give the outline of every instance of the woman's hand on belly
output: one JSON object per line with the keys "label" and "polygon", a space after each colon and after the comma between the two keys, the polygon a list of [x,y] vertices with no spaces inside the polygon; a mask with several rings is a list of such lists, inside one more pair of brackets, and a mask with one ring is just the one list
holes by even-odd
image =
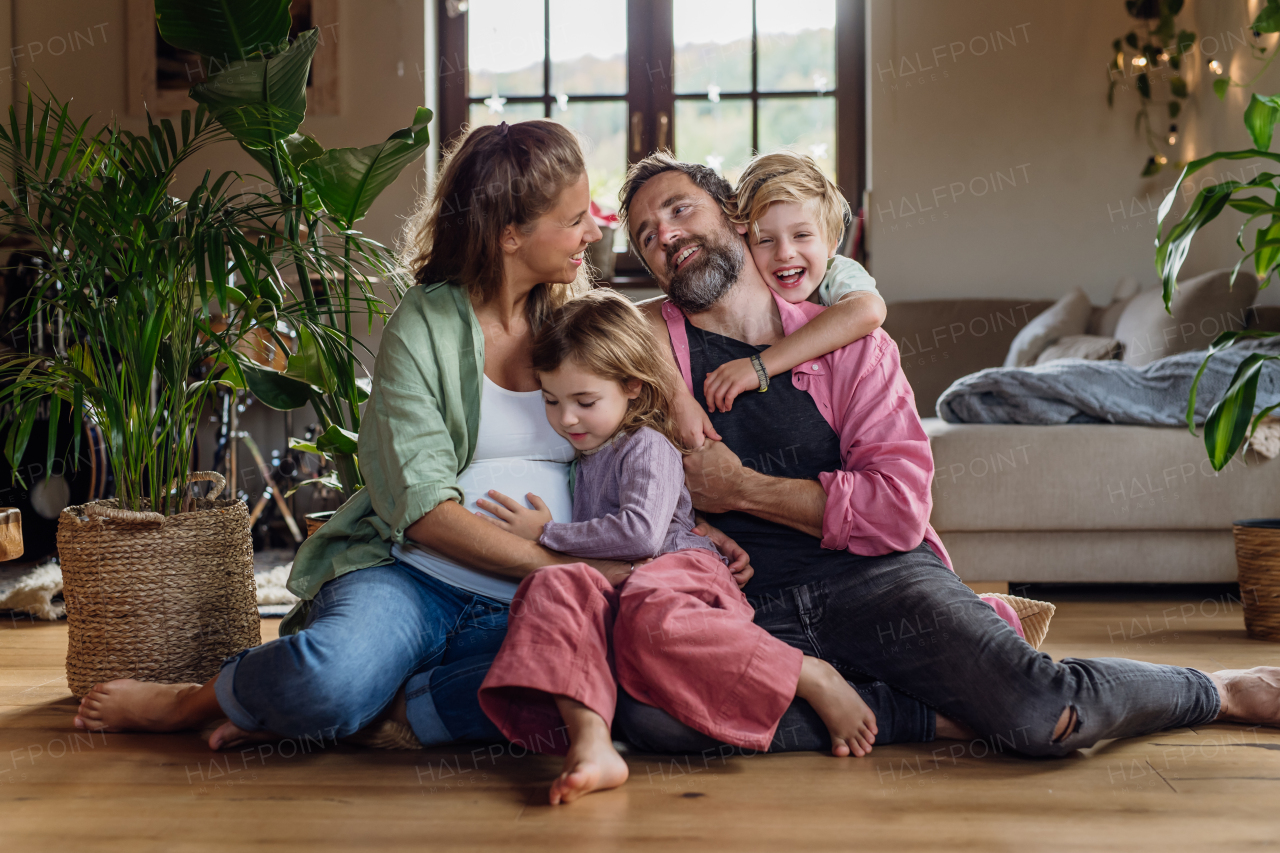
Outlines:
{"label": "woman's hand on belly", "polygon": [[489,490],[487,494],[493,498],[493,502],[477,498],[476,506],[492,515],[476,514],[480,517],[501,529],[527,540],[537,542],[541,537],[545,524],[553,520],[551,511],[540,497],[531,493],[526,496],[532,508],[524,506],[517,501],[495,490]]}

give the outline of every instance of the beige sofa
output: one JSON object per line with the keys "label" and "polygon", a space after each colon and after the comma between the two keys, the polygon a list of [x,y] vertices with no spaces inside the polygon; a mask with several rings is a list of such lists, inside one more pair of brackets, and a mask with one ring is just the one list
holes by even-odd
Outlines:
{"label": "beige sofa", "polygon": [[[1280,516],[1280,459],[1266,460],[1249,451],[1218,474],[1208,465],[1202,440],[1182,429],[1107,425],[1040,426],[948,424],[933,416],[936,399],[955,379],[982,368],[1000,366],[1017,331],[1052,302],[1018,300],[949,300],[890,303],[885,329],[898,344],[905,373],[913,387],[935,458],[932,522],[952,556],[957,573],[967,582],[1222,582],[1236,579],[1231,523],[1234,519]],[[1271,327],[1275,319],[1263,310],[1250,313],[1250,325]]]}

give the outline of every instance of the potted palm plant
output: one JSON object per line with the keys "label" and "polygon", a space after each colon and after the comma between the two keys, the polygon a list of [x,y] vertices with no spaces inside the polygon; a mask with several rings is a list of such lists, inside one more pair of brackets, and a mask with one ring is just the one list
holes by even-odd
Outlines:
{"label": "potted palm plant", "polygon": [[[7,127],[0,125],[0,152],[10,197],[0,199],[0,228],[33,241],[47,261],[23,312],[30,323],[55,314],[63,324],[66,346],[53,352],[11,353],[0,358],[0,397],[15,414],[4,433],[4,450],[16,473],[41,405],[48,405],[51,456],[63,411],[70,411],[78,457],[81,419],[91,419],[102,429],[118,497],[62,511],[58,536],[69,625],[68,682],[78,696],[98,681],[124,676],[164,681],[206,680],[226,655],[259,641],[247,508],[242,502],[194,497],[189,480],[222,480],[218,474],[191,472],[195,426],[210,389],[240,369],[235,348],[249,329],[289,305],[285,295],[261,269],[274,261],[250,236],[252,229],[279,216],[274,200],[232,197],[233,172],[202,179],[185,199],[169,195],[176,172],[203,148],[226,135],[205,108],[183,113],[179,123],[149,121],[146,135],[108,126],[91,133],[88,121],[74,122],[65,104],[28,95],[25,115],[11,107]],[[218,305],[227,322],[213,323],[212,305]]]}

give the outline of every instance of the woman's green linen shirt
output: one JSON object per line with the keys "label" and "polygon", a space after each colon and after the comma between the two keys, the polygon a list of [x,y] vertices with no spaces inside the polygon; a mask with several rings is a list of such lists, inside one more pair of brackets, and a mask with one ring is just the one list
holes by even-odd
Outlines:
{"label": "woman's green linen shirt", "polygon": [[350,498],[321,529],[302,544],[295,557],[287,588],[302,599],[281,624],[282,635],[302,629],[309,603],[324,583],[353,570],[392,563],[391,547],[405,541],[405,529],[445,500],[465,501],[457,477],[471,463],[478,435],[484,364],[484,338],[465,288],[446,282],[411,287],[384,328],[359,437],[359,464],[366,486]]}

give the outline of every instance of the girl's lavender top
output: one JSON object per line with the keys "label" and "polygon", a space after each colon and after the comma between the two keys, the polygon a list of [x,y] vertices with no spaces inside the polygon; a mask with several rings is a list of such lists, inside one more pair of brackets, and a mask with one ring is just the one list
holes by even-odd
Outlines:
{"label": "girl's lavender top", "polygon": [[573,498],[573,522],[546,522],[539,542],[548,548],[586,558],[640,560],[683,549],[700,548],[719,554],[711,540],[691,532],[695,524],[691,498],[685,483],[681,454],[665,437],[651,428],[643,427],[628,436],[619,437],[590,454],[579,458]]}

